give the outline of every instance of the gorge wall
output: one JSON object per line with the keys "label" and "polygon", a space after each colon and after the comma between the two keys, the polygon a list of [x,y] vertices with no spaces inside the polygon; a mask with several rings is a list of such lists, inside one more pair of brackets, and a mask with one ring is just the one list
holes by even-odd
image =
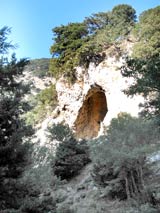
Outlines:
{"label": "gorge wall", "polygon": [[123,92],[133,81],[133,79],[129,79],[123,78],[120,72],[120,68],[124,62],[121,56],[117,59],[116,55],[110,56],[106,54],[106,58],[97,66],[93,63],[90,63],[89,67],[86,71],[80,67],[77,68],[77,81],[72,85],[67,82],[64,78],[59,79],[56,84],[56,88],[58,95],[58,99],[59,105],[56,111],[58,111],[58,117],[56,117],[56,121],[60,122],[64,122],[70,126],[75,132],[78,138],[84,138],[86,139],[95,137],[102,133],[103,127],[108,126],[112,118],[116,117],[120,112],[125,112],[129,113],[133,116],[137,116],[139,111],[139,107],[138,106],[140,102],[143,102],[143,98],[140,96],[136,96],[132,98],[126,96]]}

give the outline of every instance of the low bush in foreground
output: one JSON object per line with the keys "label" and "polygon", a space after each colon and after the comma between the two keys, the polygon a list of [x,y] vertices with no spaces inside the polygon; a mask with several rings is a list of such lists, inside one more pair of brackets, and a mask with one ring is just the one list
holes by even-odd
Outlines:
{"label": "low bush in foreground", "polygon": [[105,194],[108,198],[112,199],[117,198],[121,200],[136,200],[139,204],[148,203],[153,204],[151,205],[156,206],[160,204],[160,199],[157,199],[157,184],[153,181],[155,176],[152,170],[153,162],[149,159],[149,155],[155,152],[159,146],[158,142],[160,137],[158,129],[152,122],[148,121],[144,121],[138,118],[134,118],[127,114],[120,114],[117,118],[112,120],[110,125],[107,131],[107,136],[104,136],[97,139],[91,144],[91,158],[94,163],[94,167],[92,173],[93,178],[96,183],[101,186],[105,188]]}
{"label": "low bush in foreground", "polygon": [[58,146],[56,151],[56,155],[54,160],[53,167],[54,174],[61,178],[62,180],[65,179],[67,180],[73,177],[78,174],[81,169],[88,163],[90,162],[89,154],[89,150],[87,144],[85,140],[79,141],[75,139],[69,128],[60,124],[59,124],[49,129],[51,138],[59,140],[60,142]]}

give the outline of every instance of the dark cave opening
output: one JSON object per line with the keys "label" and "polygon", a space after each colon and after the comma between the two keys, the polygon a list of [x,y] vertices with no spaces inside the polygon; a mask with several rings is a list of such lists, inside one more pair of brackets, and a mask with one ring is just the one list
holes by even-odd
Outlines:
{"label": "dark cave opening", "polygon": [[77,138],[89,139],[93,138],[97,136],[100,129],[100,125],[104,118],[108,110],[107,106],[107,102],[106,97],[104,92],[100,86],[96,86],[96,87],[90,89],[82,106],[80,109],[78,116],[75,122],[75,129]]}

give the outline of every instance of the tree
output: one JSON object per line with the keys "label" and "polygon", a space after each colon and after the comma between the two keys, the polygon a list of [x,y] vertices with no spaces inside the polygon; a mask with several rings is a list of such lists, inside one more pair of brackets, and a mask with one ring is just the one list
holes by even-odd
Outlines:
{"label": "tree", "polygon": [[44,120],[44,119],[48,114],[49,113],[53,112],[53,111],[56,107],[58,102],[57,101],[57,94],[55,86],[51,84],[51,85],[43,90],[35,96],[33,96],[30,102],[31,102],[30,106],[31,108],[32,109],[25,114],[26,122],[28,124],[33,126],[38,123],[39,123]]}
{"label": "tree", "polygon": [[146,11],[141,14],[139,22],[136,27],[135,34],[137,41],[133,48],[133,53],[131,58],[127,58],[126,63],[122,68],[122,75],[125,77],[130,77],[134,79],[134,83],[124,92],[129,95],[141,94],[145,99],[145,103],[140,105],[143,107],[142,115],[149,117],[153,117],[160,121],[160,23],[160,6]]}
{"label": "tree", "polygon": [[160,6],[159,5],[158,7],[145,11],[140,15],[139,20],[139,24],[138,22],[135,30],[135,34],[137,41],[137,42],[134,46],[133,53],[133,57],[135,58],[139,58],[148,59],[153,56],[159,56],[160,50]]}
{"label": "tree", "polygon": [[30,60],[30,62],[28,66],[26,66],[25,71],[29,71],[31,74],[31,75],[41,78],[48,77],[49,75],[49,67],[50,59],[48,58],[42,58],[38,59],[34,59]]}
{"label": "tree", "polygon": [[101,30],[98,31],[97,34],[95,41],[97,42],[97,45],[101,45],[103,48],[107,48],[111,46],[112,45],[116,46],[120,44],[124,39],[127,39],[135,25],[136,19],[136,12],[130,5],[122,4],[123,5],[118,5],[113,8],[111,12],[108,12],[108,24],[104,26]]}
{"label": "tree", "polygon": [[135,10],[131,6],[127,5],[118,5],[110,12],[102,12],[94,14],[87,18],[81,23],[71,23],[65,26],[56,27],[53,29],[54,37],[54,43],[51,47],[50,51],[52,55],[50,70],[53,75],[58,78],[62,75],[67,78],[73,83],[76,79],[76,71],[77,65],[87,69],[89,65],[89,63],[93,62],[97,65],[103,60],[105,56],[104,51],[103,53],[104,48],[114,45],[121,41],[128,36],[130,32],[134,26],[136,19]]}
{"label": "tree", "polygon": [[55,27],[53,30],[55,43],[52,45],[50,51],[53,56],[51,60],[50,71],[51,72],[53,73],[55,77],[60,77],[60,75],[64,74],[65,78],[66,76],[72,83],[75,79],[75,69],[78,64],[78,59],[76,56],[76,52],[83,44],[86,41],[88,32],[85,24],[83,23],[71,23],[65,26],[63,25],[59,27]]}
{"label": "tree", "polygon": [[120,4],[122,5],[118,5],[113,8],[112,11],[110,18],[111,25],[117,28],[123,29],[127,32],[124,33],[128,34],[130,31],[130,27],[135,25],[136,19],[136,12],[130,5],[124,4]]}
{"label": "tree", "polygon": [[[9,50],[14,47],[10,42],[7,42],[7,37],[11,30],[7,27],[3,27],[5,28],[0,29],[0,57],[1,55],[0,64],[0,209],[2,210],[6,205],[10,205],[9,199],[7,199],[9,190],[7,187],[13,188],[13,186],[9,180],[13,178],[16,178],[22,173],[24,165],[26,161],[25,154],[27,146],[24,144],[22,144],[24,136],[28,136],[31,132],[29,131],[28,127],[25,126],[24,121],[20,119],[20,115],[25,111],[26,105],[22,100],[23,95],[26,91],[27,87],[23,86],[19,78],[22,74],[25,65],[28,64],[28,59],[22,59],[18,61],[17,60],[14,53],[10,61],[7,57]],[[5,182],[7,178],[9,182]],[[9,194],[12,198],[13,194]]]}
{"label": "tree", "polygon": [[8,35],[11,31],[11,29],[5,26],[0,30],[0,54],[4,54],[7,53],[8,49],[13,48],[15,47],[13,46],[15,45],[11,44],[11,42],[7,42]]}
{"label": "tree", "polygon": [[94,34],[99,30],[100,30],[105,27],[105,26],[109,24],[110,20],[109,19],[109,12],[100,12],[98,13],[93,14],[89,17],[86,17],[84,21],[84,22],[87,26],[89,33],[89,34],[93,35]]}
{"label": "tree", "polygon": [[95,140],[94,143],[91,140],[91,156],[94,164],[92,176],[96,183],[101,186],[105,188],[106,196],[112,199],[128,200],[132,199],[137,200],[139,204],[148,202],[154,204],[153,202],[154,186],[150,187],[154,179],[150,181],[151,176],[153,179],[155,174],[152,174],[152,164],[149,160],[149,156],[155,152],[159,147],[159,141],[160,137],[159,132],[157,127],[153,122],[143,120],[139,118],[135,118],[125,113],[120,113],[117,118],[112,119],[111,123],[107,130],[107,134]]}
{"label": "tree", "polygon": [[61,124],[56,124],[58,125],[53,125],[52,127],[48,128],[48,135],[51,140],[57,140],[60,142],[59,143],[56,150],[54,162],[53,160],[53,171],[56,176],[61,178],[63,181],[64,179],[68,180],[72,178],[77,175],[84,166],[90,162],[89,153],[89,148],[85,140],[79,141],[76,140],[73,133],[71,131],[68,126],[65,126]]}

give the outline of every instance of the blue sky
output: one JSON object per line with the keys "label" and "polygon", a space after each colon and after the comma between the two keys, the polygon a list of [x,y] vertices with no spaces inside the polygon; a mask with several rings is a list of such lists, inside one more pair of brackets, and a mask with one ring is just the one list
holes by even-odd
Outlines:
{"label": "blue sky", "polygon": [[50,47],[53,42],[52,37],[53,37],[52,30],[55,26],[59,26],[62,24],[66,24],[70,22],[80,22],[84,20],[84,18],[89,16],[93,13],[102,12],[112,10],[113,7],[119,4],[129,4],[136,10],[138,15],[143,11],[160,5],[160,0],[113,0],[109,1],[105,0],[0,0],[0,29],[4,26],[8,26],[12,28],[12,32],[9,38],[11,40],[19,45],[19,48],[15,51],[18,58],[28,57],[32,59],[34,58],[51,57],[49,50]]}

